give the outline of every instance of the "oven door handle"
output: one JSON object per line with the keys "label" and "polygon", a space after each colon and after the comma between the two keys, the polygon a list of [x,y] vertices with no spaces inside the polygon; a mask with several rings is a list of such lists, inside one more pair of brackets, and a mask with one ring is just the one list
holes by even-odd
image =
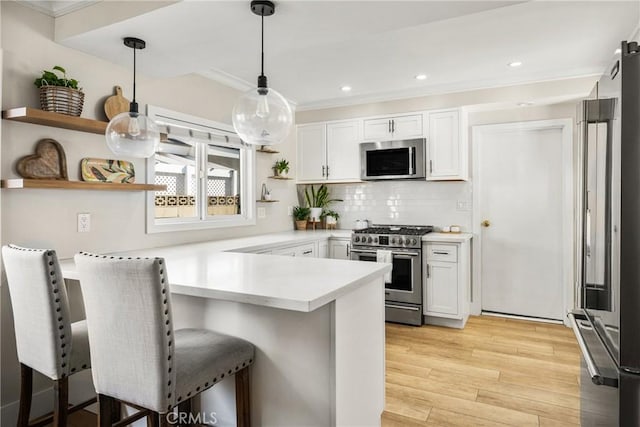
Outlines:
{"label": "oven door handle", "polygon": [[[405,255],[411,257],[417,257],[421,255],[417,252],[402,252],[392,251],[392,255],[395,256],[401,256]],[[351,248],[351,253],[360,254],[360,253],[365,254],[376,254],[376,250],[364,250],[353,248]]]}
{"label": "oven door handle", "polygon": [[414,311],[420,311],[420,308],[418,307],[403,306],[391,304],[385,304],[385,307],[397,309],[400,309]]}

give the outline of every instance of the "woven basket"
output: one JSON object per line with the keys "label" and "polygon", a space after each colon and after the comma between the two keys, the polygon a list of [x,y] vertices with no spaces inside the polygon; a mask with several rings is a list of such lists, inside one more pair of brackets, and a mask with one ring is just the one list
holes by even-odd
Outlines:
{"label": "woven basket", "polygon": [[42,86],[40,89],[40,102],[42,110],[52,112],[79,117],[81,114],[83,108],[84,98],[84,93],[79,90],[60,86]]}

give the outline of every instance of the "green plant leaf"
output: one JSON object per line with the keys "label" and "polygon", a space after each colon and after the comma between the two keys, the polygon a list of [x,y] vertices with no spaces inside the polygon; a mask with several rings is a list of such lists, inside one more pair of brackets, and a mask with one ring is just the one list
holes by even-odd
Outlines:
{"label": "green plant leaf", "polygon": [[62,67],[58,65],[57,65],[53,67],[53,70],[55,70],[59,71],[64,74],[66,74],[66,70]]}

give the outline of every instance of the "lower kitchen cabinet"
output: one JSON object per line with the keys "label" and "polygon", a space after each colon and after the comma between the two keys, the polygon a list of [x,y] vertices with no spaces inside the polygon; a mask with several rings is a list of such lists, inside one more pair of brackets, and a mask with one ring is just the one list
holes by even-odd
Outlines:
{"label": "lower kitchen cabinet", "polygon": [[423,313],[425,323],[460,328],[464,327],[468,317],[470,304],[469,296],[470,282],[470,241],[465,242],[455,243],[427,242],[423,244],[423,292]]}
{"label": "lower kitchen cabinet", "polygon": [[351,242],[350,238],[342,239],[344,238],[329,238],[329,257],[333,259],[342,259],[349,260],[350,258]]}

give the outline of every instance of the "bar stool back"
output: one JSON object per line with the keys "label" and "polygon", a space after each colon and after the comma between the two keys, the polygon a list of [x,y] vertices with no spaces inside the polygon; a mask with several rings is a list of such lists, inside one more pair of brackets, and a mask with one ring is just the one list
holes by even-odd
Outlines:
{"label": "bar stool back", "polygon": [[[94,398],[68,409],[68,376],[90,367],[90,357],[86,321],[70,322],[70,313],[66,289],[55,250],[22,248],[14,245],[2,246],[2,253],[13,311],[17,354],[21,369],[21,387],[18,426],[42,425],[53,420],[54,427],[66,426],[68,414],[95,402]],[[29,422],[31,404],[33,369],[54,381],[54,413]]]}
{"label": "bar stool back", "polygon": [[248,366],[253,362],[254,352],[253,345],[243,340],[207,330],[195,329],[173,330],[171,300],[164,259],[158,258],[122,258],[80,253],[75,258],[86,308],[90,344],[92,349],[92,370],[95,388],[99,398],[101,425],[109,425],[109,406],[114,399],[151,411],[152,418],[162,425],[167,423],[166,414],[176,406],[185,402],[217,383],[227,375],[236,374],[236,403],[238,426],[249,426]]}

